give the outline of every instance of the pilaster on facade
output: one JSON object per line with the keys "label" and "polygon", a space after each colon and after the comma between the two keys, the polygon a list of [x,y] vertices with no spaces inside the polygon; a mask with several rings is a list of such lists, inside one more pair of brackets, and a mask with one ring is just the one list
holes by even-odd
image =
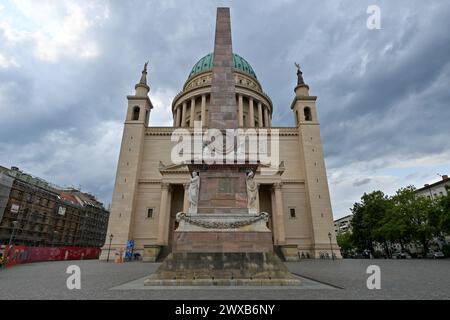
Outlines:
{"label": "pilaster on facade", "polygon": [[284,222],[284,212],[283,197],[282,190],[283,184],[281,182],[273,184],[275,203],[275,212],[273,216],[274,220],[274,228],[276,231],[275,245],[281,245],[286,243],[285,229]]}
{"label": "pilaster on facade", "polygon": [[165,229],[168,229],[170,215],[168,212],[170,209],[170,204],[168,203],[169,195],[170,184],[162,182],[161,185],[161,194],[160,205],[158,215],[158,222],[159,226],[158,229],[159,233],[158,238],[158,244],[164,246],[168,244],[167,233],[169,232]]}

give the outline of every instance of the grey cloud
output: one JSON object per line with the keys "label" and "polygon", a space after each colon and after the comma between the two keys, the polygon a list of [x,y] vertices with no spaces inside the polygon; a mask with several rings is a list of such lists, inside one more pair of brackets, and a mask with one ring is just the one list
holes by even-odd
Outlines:
{"label": "grey cloud", "polygon": [[[382,11],[382,30],[371,31],[366,28],[366,9],[373,1],[330,1],[318,3],[314,1],[287,1],[262,3],[258,1],[228,2],[231,7],[234,50],[250,62],[263,86],[274,102],[274,125],[293,126],[293,118],[290,108],[296,79],[293,61],[301,63],[311,94],[318,96],[318,110],[327,163],[331,170],[356,162],[378,160],[379,167],[393,159],[408,159],[427,154],[438,154],[450,148],[449,136],[450,100],[450,34],[449,3],[441,2],[425,3],[418,1],[378,1]],[[21,68],[0,69],[0,111],[0,164],[21,166],[52,181],[85,185],[105,202],[110,201],[120,141],[121,128],[118,124],[116,138],[108,140],[110,152],[106,161],[100,154],[92,157],[94,169],[107,166],[106,171],[78,176],[72,172],[85,164],[79,157],[68,157],[63,151],[77,150],[81,152],[106,135],[96,129],[106,122],[122,124],[126,108],[126,95],[132,93],[144,62],[150,60],[149,80],[152,94],[161,90],[180,91],[193,64],[205,54],[212,51],[214,38],[215,3],[210,1],[142,1],[109,1],[109,19],[90,32],[100,47],[100,56],[92,60],[82,60],[66,57],[54,63],[36,60],[29,43],[19,44],[14,52]],[[74,138],[72,146],[45,140],[49,132],[59,131]],[[13,149],[22,150],[31,144],[33,148],[26,154],[15,155]],[[0,32],[0,52],[9,49],[2,45],[3,39]],[[363,56],[367,56],[367,65],[363,68]]]}
{"label": "grey cloud", "polygon": [[354,182],[353,185],[354,187],[358,187],[369,183],[371,182],[371,179],[369,178],[364,178],[366,179],[359,180]]}

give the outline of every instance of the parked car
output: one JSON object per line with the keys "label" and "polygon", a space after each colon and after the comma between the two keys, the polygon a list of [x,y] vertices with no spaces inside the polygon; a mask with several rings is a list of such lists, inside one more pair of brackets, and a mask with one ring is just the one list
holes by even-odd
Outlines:
{"label": "parked car", "polygon": [[440,251],[431,251],[427,253],[427,258],[438,259],[446,258],[445,257],[445,255]]}
{"label": "parked car", "polygon": [[392,258],[395,259],[411,259],[411,256],[406,252],[397,252],[393,254],[392,253]]}

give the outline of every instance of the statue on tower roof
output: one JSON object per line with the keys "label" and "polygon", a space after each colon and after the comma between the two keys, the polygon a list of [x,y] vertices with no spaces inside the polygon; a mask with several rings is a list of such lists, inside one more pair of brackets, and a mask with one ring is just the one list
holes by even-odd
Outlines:
{"label": "statue on tower roof", "polygon": [[142,84],[147,85],[147,76],[146,78],[147,72],[147,67],[149,62],[148,61],[144,64],[144,68],[142,72],[141,78],[139,83]]}
{"label": "statue on tower roof", "polygon": [[304,81],[302,74],[302,72],[300,68],[300,65],[299,64],[295,62],[296,63],[294,63],[297,69],[297,76],[298,80],[297,85],[303,85],[305,84]]}

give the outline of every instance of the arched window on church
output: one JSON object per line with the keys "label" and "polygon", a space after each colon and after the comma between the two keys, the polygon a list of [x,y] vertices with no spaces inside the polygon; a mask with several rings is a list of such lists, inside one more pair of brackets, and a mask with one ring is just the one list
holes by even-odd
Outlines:
{"label": "arched window on church", "polygon": [[309,107],[305,107],[304,109],[304,113],[305,121],[312,121],[311,110]]}
{"label": "arched window on church", "polygon": [[295,111],[295,116],[296,120],[295,118],[296,122],[296,127],[299,123],[299,116],[298,111]]}
{"label": "arched window on church", "polygon": [[133,109],[132,121],[133,120],[139,120],[140,108],[137,106],[136,105]]}

